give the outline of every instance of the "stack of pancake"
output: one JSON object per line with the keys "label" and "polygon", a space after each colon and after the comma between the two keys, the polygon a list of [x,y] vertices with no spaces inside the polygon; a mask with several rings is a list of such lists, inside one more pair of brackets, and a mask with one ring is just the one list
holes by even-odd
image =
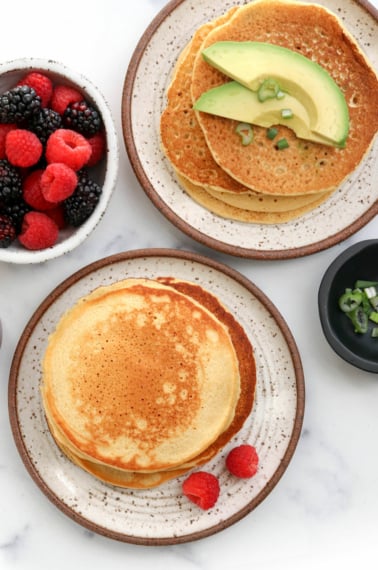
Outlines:
{"label": "stack of pancake", "polygon": [[74,463],[105,482],[122,487],[147,488],[156,486],[210,460],[241,428],[251,411],[254,399],[256,378],[253,349],[242,327],[216,297],[198,285],[170,278],[149,279],[129,278],[114,284],[98,288],[81,299],[63,315],[49,340],[43,362],[42,394],[45,413],[52,436],[65,455]]}
{"label": "stack of pancake", "polygon": [[[200,27],[182,53],[177,63],[172,80],[167,92],[167,105],[161,117],[160,128],[163,151],[177,174],[178,181],[193,199],[216,214],[228,218],[246,222],[268,224],[285,222],[294,219],[324,202],[358,166],[370,148],[378,129],[378,80],[375,72],[364,54],[336,16],[320,5],[282,0],[257,0],[239,7],[234,7],[221,17]],[[203,49],[219,41],[248,41],[272,43],[296,51],[320,64],[336,82],[342,91],[348,106],[351,127],[344,149],[298,139],[290,128],[279,125],[280,136],[286,138],[289,144],[288,148],[279,151],[275,149],[275,143],[266,136],[266,128],[253,126],[254,137],[251,144],[243,146],[235,133],[236,121],[193,110],[193,104],[205,91],[229,81],[227,77],[205,62],[201,54]]]}

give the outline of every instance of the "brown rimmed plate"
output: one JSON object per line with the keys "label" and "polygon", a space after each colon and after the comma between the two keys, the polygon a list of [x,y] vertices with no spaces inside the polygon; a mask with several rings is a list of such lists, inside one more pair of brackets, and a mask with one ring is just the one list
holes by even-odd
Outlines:
{"label": "brown rimmed plate", "polygon": [[[303,419],[305,394],[302,364],[295,341],[282,316],[265,294],[246,278],[229,267],[197,254],[169,249],[149,249],[117,254],[90,264],[72,275],[53,290],[37,309],[26,326],[17,345],[11,368],[9,384],[9,411],[12,430],[19,453],[30,475],[42,491],[61,511],[86,528],[113,539],[136,544],[150,545],[175,544],[191,541],[214,534],[240,520],[262,502],[277,484],[290,462],[299,438]],[[221,495],[215,507],[209,511],[201,511],[181,494],[182,477],[154,489],[138,491],[122,489],[102,483],[70,462],[58,449],[48,430],[40,397],[41,362],[49,336],[63,313],[82,296],[99,286],[109,284],[131,276],[153,278],[160,276],[171,276],[197,283],[217,296],[244,328],[254,348],[257,371],[256,395],[252,413],[239,433],[220,454],[205,466],[220,479]],[[224,455],[237,443],[249,442],[256,447],[260,458],[259,472],[251,479],[243,480],[231,476],[224,467]]]}
{"label": "brown rimmed plate", "polygon": [[[160,117],[166,103],[165,94],[172,77],[173,68],[180,53],[198,27],[224,13],[232,6],[241,3],[234,0],[172,0],[154,19],[141,38],[131,59],[125,78],[122,99],[122,121],[124,141],[132,166],[142,187],[153,203],[170,222],[192,238],[214,249],[240,257],[262,259],[278,259],[299,257],[317,252],[332,246],[349,237],[370,221],[378,212],[378,187],[375,181],[378,175],[378,138],[362,164],[340,188],[325,202],[312,211],[290,222],[274,225],[250,224],[224,219],[212,213],[192,200],[181,188],[172,169],[161,151],[159,128]],[[369,2],[361,0],[322,0],[318,2],[335,13],[356,39],[378,71],[378,12]]]}

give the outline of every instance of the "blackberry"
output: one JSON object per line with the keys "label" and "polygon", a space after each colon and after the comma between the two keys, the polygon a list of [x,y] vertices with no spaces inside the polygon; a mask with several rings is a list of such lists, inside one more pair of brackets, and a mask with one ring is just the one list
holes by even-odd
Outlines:
{"label": "blackberry", "polygon": [[36,113],[38,113],[41,107],[41,98],[36,93],[34,89],[27,85],[19,85],[7,91],[0,96],[0,123],[22,123],[28,120]]}
{"label": "blackberry", "polygon": [[0,161],[0,203],[6,204],[14,202],[20,199],[22,195],[21,177],[16,168],[9,163],[5,158]]}
{"label": "blackberry", "polygon": [[0,214],[0,248],[8,248],[16,236],[16,230],[13,224],[11,219],[7,216],[3,214]]}
{"label": "blackberry", "polygon": [[89,137],[94,135],[101,129],[102,123],[101,117],[97,110],[86,101],[84,100],[79,102],[74,102],[68,105],[63,115],[63,123],[66,128],[75,130],[84,136]]}
{"label": "blackberry", "polygon": [[53,110],[49,108],[41,108],[39,112],[34,115],[29,122],[29,129],[36,134],[42,143],[45,144],[50,135],[56,130],[62,127],[62,119],[60,114]]}
{"label": "blackberry", "polygon": [[102,189],[96,182],[89,178],[86,170],[78,171],[78,183],[76,188],[72,195],[63,202],[65,220],[74,227],[78,227],[87,220],[94,210],[100,198],[102,191]]}
{"label": "blackberry", "polygon": [[17,202],[3,206],[0,210],[0,214],[4,214],[9,217],[12,221],[15,227],[17,235],[21,232],[22,225],[23,219],[26,213],[32,210],[32,209],[23,199],[19,199]]}

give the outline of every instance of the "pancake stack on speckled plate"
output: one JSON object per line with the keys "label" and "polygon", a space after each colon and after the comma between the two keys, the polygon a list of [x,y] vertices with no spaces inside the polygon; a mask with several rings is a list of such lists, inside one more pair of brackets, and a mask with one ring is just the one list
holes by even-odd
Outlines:
{"label": "pancake stack on speckled plate", "polygon": [[105,482],[123,487],[140,488],[154,487],[210,460],[241,428],[252,409],[256,378],[253,350],[243,329],[217,298],[198,285],[169,278],[154,279],[129,278],[111,285],[98,288],[82,298],[63,315],[49,340],[43,363],[42,395],[45,413],[52,435],[60,448],[74,463]]}
{"label": "pancake stack on speckled plate", "polygon": [[[282,0],[258,0],[249,4],[231,9],[222,16],[199,27],[179,58],[167,95],[167,104],[161,118],[160,126],[163,151],[175,170],[180,184],[195,201],[219,216],[240,221],[263,224],[275,224],[293,220],[327,200],[360,164],[371,146],[378,129],[378,80],[375,72],[364,54],[336,16],[320,5]],[[208,90],[230,81],[228,77],[210,65],[203,57],[202,51],[216,42],[265,42],[295,51],[321,65],[342,90],[349,113],[349,133],[344,148],[301,139],[287,126],[279,125],[280,136],[289,144],[284,150],[277,150],[275,141],[268,138],[266,128],[254,125],[252,144],[242,145],[236,131],[237,121],[194,110],[192,105]]]}

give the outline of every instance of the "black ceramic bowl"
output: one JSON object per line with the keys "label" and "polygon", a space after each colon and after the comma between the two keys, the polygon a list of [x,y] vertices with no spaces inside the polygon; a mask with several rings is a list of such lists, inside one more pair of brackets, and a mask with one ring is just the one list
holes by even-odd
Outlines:
{"label": "black ceramic bowl", "polygon": [[356,280],[378,281],[378,240],[371,239],[357,243],[348,248],[335,259],[327,270],[321,282],[318,295],[319,315],[324,334],[329,344],[339,356],[351,364],[361,369],[378,374],[378,338],[372,338],[371,329],[375,323],[369,324],[369,331],[364,334],[355,333],[350,319],[340,310],[338,302],[340,297],[344,292],[346,288],[353,288]]}

